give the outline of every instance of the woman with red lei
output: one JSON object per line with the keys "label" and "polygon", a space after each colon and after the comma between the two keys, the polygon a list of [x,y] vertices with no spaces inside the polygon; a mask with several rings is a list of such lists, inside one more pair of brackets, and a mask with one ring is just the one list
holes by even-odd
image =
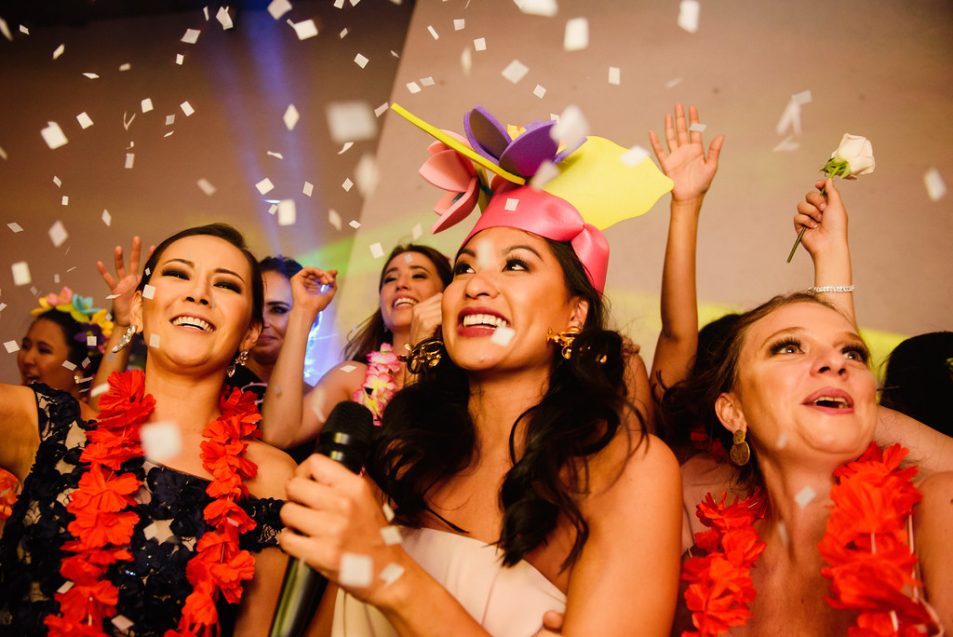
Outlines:
{"label": "woman with red lei", "polygon": [[165,637],[255,633],[270,617],[277,598],[284,558],[276,544],[283,484],[295,466],[285,454],[255,440],[259,418],[252,395],[221,391],[226,370],[236,356],[253,346],[261,327],[262,301],[261,275],[239,232],[228,226],[218,224],[185,230],[163,241],[149,258],[133,302],[133,319],[122,340],[126,343],[140,330],[150,348],[145,370],[112,374],[98,414],[68,395],[45,386],[22,387],[0,386],[0,425],[5,441],[0,448],[0,464],[23,480],[23,492],[13,511],[0,545],[0,631],[31,635],[155,635]]}

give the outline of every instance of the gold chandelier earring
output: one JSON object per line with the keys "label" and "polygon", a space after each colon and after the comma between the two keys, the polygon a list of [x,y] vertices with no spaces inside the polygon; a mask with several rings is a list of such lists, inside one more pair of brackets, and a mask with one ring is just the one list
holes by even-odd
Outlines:
{"label": "gold chandelier earring", "polygon": [[562,332],[556,332],[550,328],[547,334],[546,340],[555,344],[556,346],[561,348],[560,352],[562,357],[567,360],[571,359],[573,355],[573,351],[572,346],[575,340],[581,331],[579,327],[573,326]]}
{"label": "gold chandelier earring", "polygon": [[739,467],[744,466],[750,461],[751,452],[750,447],[746,439],[746,429],[738,428],[733,435],[733,444],[729,452],[729,455],[732,462]]}

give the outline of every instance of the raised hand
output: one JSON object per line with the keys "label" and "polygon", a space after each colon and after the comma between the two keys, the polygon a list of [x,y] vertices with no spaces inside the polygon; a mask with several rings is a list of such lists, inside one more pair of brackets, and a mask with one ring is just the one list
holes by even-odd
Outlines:
{"label": "raised hand", "polygon": [[311,267],[305,267],[291,278],[292,297],[293,303],[292,310],[307,311],[313,318],[327,307],[333,299],[337,291],[336,280],[337,270],[326,271]]}
{"label": "raised hand", "polygon": [[847,233],[848,225],[847,212],[839,193],[831,179],[819,180],[815,183],[816,190],[808,192],[803,200],[798,203],[797,212],[793,219],[796,232],[807,229],[802,238],[802,244],[813,258],[839,248],[847,249],[848,245]]}
{"label": "raised hand", "polygon": [[672,193],[673,201],[689,201],[703,197],[710,187],[718,167],[718,158],[724,142],[724,135],[718,135],[712,140],[706,155],[702,132],[689,130],[691,125],[700,123],[696,106],[690,106],[687,120],[683,104],[676,104],[674,120],[671,114],[665,116],[664,131],[668,150],[663,149],[658,136],[651,130],[649,134],[651,145],[664,173],[674,181],[674,187]]}
{"label": "raised hand", "polygon": [[[109,288],[112,299],[112,309],[113,321],[120,327],[129,326],[131,318],[131,305],[134,292],[140,281],[141,240],[139,236],[134,236],[131,245],[128,271],[126,268],[122,246],[118,245],[114,247],[114,260],[115,276],[110,272],[102,261],[96,261],[97,268],[103,280]],[[146,255],[147,262],[156,247],[151,245]]]}
{"label": "raised hand", "polygon": [[412,314],[410,338],[410,345],[413,346],[425,339],[435,336],[442,322],[442,310],[441,305],[442,293],[437,294],[414,305],[412,309]]}

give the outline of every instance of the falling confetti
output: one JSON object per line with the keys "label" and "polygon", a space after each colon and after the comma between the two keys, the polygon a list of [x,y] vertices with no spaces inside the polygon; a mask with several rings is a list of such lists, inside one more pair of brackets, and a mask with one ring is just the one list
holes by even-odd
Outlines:
{"label": "falling confetti", "polygon": [[946,195],[947,189],[946,185],[940,173],[935,167],[931,167],[924,175],[924,182],[929,198],[933,201],[938,201]]}
{"label": "falling confetti", "polygon": [[473,40],[474,50],[478,52],[485,51],[487,47],[486,43],[486,39],[484,37],[480,37]]}
{"label": "falling confetti", "polygon": [[289,104],[283,115],[283,122],[288,131],[293,130],[299,120],[299,114],[294,104]]}
{"label": "falling confetti", "polygon": [[180,40],[182,42],[188,44],[194,44],[197,42],[201,32],[200,30],[189,28],[191,29],[187,29],[185,33]]}
{"label": "falling confetti", "polygon": [[345,101],[343,102],[331,102],[326,109],[326,115],[331,138],[334,142],[343,144],[347,143],[372,139],[377,135],[377,122],[369,103],[362,101]]}
{"label": "falling confetti", "polygon": [[569,19],[566,24],[564,36],[564,49],[567,51],[574,51],[586,49],[589,43],[589,35],[588,20],[583,17]]}
{"label": "falling confetti", "polygon": [[279,202],[277,212],[278,224],[282,226],[293,225],[296,221],[296,205],[294,200],[286,199]]}
{"label": "falling confetti", "polygon": [[177,456],[182,450],[182,439],[178,425],[173,422],[155,422],[142,425],[139,432],[144,455],[151,460],[158,462]]}
{"label": "falling confetti", "polygon": [[274,185],[269,178],[265,178],[255,184],[256,188],[262,196],[274,189]]}
{"label": "falling confetti", "polygon": [[679,13],[677,23],[680,28],[690,33],[696,33],[698,29],[700,9],[700,3],[696,0],[681,0],[679,7]]}
{"label": "falling confetti", "polygon": [[68,140],[59,125],[53,121],[49,121],[46,127],[41,130],[41,135],[44,140],[51,149],[57,149],[67,144]]}
{"label": "falling confetti", "polygon": [[58,220],[50,227],[48,233],[52,242],[55,247],[59,247],[68,239],[68,234],[62,222]]}
{"label": "falling confetti", "polygon": [[558,11],[558,6],[556,0],[515,0],[515,3],[521,12],[525,14],[547,17],[552,17],[556,15]]}
{"label": "falling confetti", "polygon": [[85,111],[75,116],[81,128],[85,130],[93,125],[93,121],[90,117]]}
{"label": "falling confetti", "polygon": [[610,66],[608,70],[608,83],[611,85],[621,85],[621,76],[620,67]]}
{"label": "falling confetti", "polygon": [[503,77],[512,83],[515,84],[522,80],[530,69],[517,59],[514,59],[505,67],[501,73]]}
{"label": "falling confetti", "polygon": [[318,30],[312,18],[298,23],[293,23],[292,26],[294,29],[299,40],[305,40],[314,37],[318,35]]}
{"label": "falling confetti", "polygon": [[17,286],[27,285],[31,283],[31,276],[28,264],[25,262],[16,262],[11,265],[11,268],[14,285]]}
{"label": "falling confetti", "polygon": [[278,20],[287,12],[291,11],[292,7],[291,3],[287,0],[272,0],[267,7],[268,12],[274,20]]}
{"label": "falling confetti", "polygon": [[368,65],[369,59],[361,53],[357,53],[355,56],[354,61],[362,70]]}

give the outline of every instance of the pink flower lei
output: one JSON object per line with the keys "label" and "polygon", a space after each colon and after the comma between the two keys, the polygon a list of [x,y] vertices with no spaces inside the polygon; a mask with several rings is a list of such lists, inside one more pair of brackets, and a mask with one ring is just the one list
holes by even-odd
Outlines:
{"label": "pink flower lei", "polygon": [[374,423],[380,426],[380,420],[384,409],[394,394],[398,390],[398,386],[394,379],[394,375],[401,371],[401,364],[390,343],[382,343],[380,350],[370,352],[367,356],[368,366],[363,385],[355,393],[355,400],[369,408],[374,416]]}

